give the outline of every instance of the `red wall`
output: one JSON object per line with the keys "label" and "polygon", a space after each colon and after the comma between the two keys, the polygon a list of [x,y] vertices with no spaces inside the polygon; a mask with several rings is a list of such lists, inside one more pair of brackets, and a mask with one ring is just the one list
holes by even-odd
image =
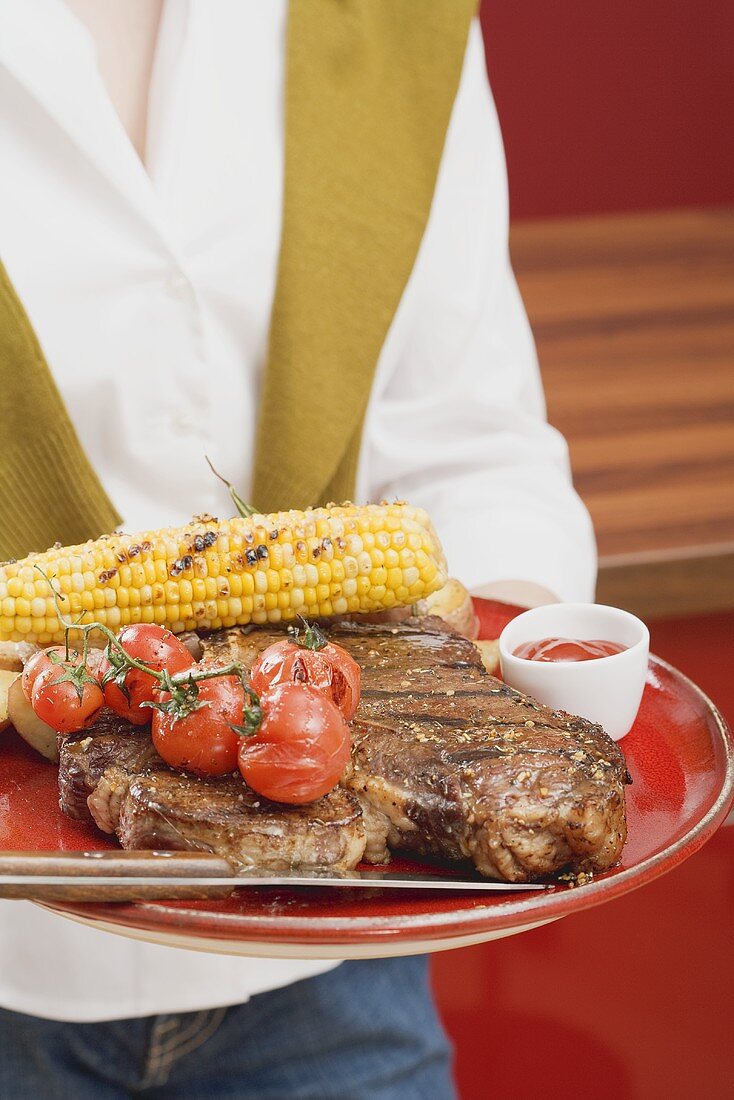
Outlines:
{"label": "red wall", "polygon": [[544,216],[675,206],[720,204],[734,201],[734,0],[541,0],[484,0],[481,11],[489,71],[505,139],[513,217]]}

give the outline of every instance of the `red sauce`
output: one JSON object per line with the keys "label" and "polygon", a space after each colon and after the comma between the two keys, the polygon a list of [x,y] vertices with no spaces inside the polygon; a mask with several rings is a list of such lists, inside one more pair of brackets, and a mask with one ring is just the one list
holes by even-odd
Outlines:
{"label": "red sauce", "polygon": [[576,662],[594,660],[622,652],[629,647],[614,642],[602,640],[584,640],[561,638],[547,638],[536,641],[527,642],[514,649],[514,656],[528,660],[547,662]]}

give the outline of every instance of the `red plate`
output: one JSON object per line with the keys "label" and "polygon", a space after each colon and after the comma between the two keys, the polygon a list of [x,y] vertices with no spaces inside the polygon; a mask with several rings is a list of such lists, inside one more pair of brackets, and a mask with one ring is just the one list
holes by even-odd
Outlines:
{"label": "red plate", "polygon": [[[627,789],[629,836],[620,866],[580,888],[559,887],[544,893],[478,895],[376,890],[370,897],[365,892],[319,888],[294,890],[242,890],[226,901],[162,903],[53,905],[58,912],[117,933],[162,943],[236,954],[303,957],[364,957],[438,950],[505,936],[618,897],[673,869],[708,840],[726,815],[734,788],[734,756],[730,734],[715,707],[693,683],[662,661],[652,657],[641,710],[632,732],[621,742],[634,783]],[[10,734],[0,753],[0,850],[89,850],[116,846],[94,828],[65,818],[57,807],[56,772]],[[477,607],[484,637],[495,637],[515,610],[480,600]]]}

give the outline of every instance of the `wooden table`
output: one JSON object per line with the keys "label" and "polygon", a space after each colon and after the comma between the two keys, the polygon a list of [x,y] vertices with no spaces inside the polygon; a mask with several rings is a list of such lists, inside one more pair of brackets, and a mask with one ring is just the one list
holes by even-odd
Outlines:
{"label": "wooden table", "polygon": [[576,485],[594,519],[600,551],[599,599],[651,616],[734,607],[734,208],[516,223],[512,228],[510,250],[536,339],[547,395],[549,418],[569,440]]}

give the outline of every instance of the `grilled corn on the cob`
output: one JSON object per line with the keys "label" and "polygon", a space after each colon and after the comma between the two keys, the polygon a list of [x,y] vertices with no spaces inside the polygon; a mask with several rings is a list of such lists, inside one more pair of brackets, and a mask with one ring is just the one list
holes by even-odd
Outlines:
{"label": "grilled corn on the cob", "polygon": [[446,570],[442,551],[426,512],[403,503],[360,506],[346,505],[219,521],[209,516],[197,517],[185,526],[134,535],[114,534],[71,548],[55,547],[17,562],[0,564],[0,640],[37,642],[42,645],[63,640],[64,632],[51,588],[37,568],[43,571],[63,598],[60,607],[66,619],[98,620],[114,630],[135,622],[156,622],[176,632],[291,620],[297,616],[314,617],[377,611],[412,604],[445,584]]}

